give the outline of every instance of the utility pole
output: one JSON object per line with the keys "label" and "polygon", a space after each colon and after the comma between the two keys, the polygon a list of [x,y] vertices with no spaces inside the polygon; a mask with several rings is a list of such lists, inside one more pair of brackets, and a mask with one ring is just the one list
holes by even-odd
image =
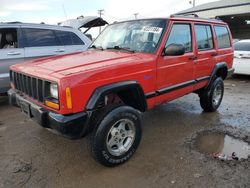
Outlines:
{"label": "utility pole", "polygon": [[135,13],[133,14],[135,17],[136,20],[139,13]]}
{"label": "utility pole", "polygon": [[[104,13],[103,14],[104,10],[105,9],[102,9],[98,10],[99,17],[101,18]],[[101,25],[99,28],[99,35],[101,32]]]}
{"label": "utility pole", "polygon": [[195,7],[196,3],[195,1],[197,0],[191,0],[193,1],[189,1],[189,5],[190,4],[194,5],[192,6]]}

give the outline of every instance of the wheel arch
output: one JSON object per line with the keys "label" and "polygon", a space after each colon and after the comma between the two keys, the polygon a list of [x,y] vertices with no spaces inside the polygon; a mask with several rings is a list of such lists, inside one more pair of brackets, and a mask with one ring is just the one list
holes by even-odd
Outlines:
{"label": "wheel arch", "polygon": [[135,81],[122,81],[124,82],[119,82],[106,85],[95,89],[90,98],[86,106],[86,110],[92,110],[96,109],[102,97],[103,97],[111,93],[115,93],[121,98],[124,103],[135,108],[140,111],[143,112],[147,110],[147,104],[145,95],[143,90],[139,83]]}
{"label": "wheel arch", "polygon": [[215,65],[210,78],[208,86],[209,88],[212,82],[213,82],[216,77],[221,77],[223,80],[227,78],[228,72],[228,67],[226,62],[222,62],[218,63]]}

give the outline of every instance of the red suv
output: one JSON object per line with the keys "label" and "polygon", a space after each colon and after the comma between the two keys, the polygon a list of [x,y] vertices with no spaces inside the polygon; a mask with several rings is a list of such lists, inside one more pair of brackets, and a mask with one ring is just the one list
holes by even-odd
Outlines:
{"label": "red suv", "polygon": [[141,114],[147,110],[166,102],[173,100],[190,93],[197,93],[200,98],[201,107],[206,112],[214,112],[220,105],[223,97],[224,89],[223,80],[233,72],[232,66],[233,56],[232,38],[227,24],[219,20],[204,19],[181,16],[172,16],[167,19],[144,19],[115,23],[107,27],[93,43],[89,50],[85,52],[51,57],[12,66],[10,74],[12,89],[8,91],[11,104],[19,106],[24,113],[44,127],[53,129],[70,138],[79,138],[91,132],[91,151],[95,159],[102,164],[108,166],[115,166],[125,162],[134,154],[141,140]]}

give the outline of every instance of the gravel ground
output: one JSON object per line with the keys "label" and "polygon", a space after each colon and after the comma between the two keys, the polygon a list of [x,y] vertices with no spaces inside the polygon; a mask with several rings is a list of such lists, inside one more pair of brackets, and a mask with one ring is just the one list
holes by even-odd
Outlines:
{"label": "gravel ground", "polygon": [[24,116],[18,108],[8,106],[7,97],[0,97],[0,188],[5,187],[151,187],[246,187],[250,187],[250,159],[238,161],[224,162],[214,159],[210,156],[199,153],[194,146],[194,141],[197,135],[207,131],[217,131],[224,132],[250,143],[250,77],[244,76],[228,79],[225,83],[225,95],[221,106],[217,112],[213,113],[203,113],[199,105],[199,99],[195,94],[191,94],[169,103],[160,106],[144,114],[143,139],[137,151],[130,161],[116,168],[107,168],[100,165],[91,158],[88,146],[89,142],[87,137],[79,140],[69,140],[65,138],[54,134],[40,127],[35,123]]}

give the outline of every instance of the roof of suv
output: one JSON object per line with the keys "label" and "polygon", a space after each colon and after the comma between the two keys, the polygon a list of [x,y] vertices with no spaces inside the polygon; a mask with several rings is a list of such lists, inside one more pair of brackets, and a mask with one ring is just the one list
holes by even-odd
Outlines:
{"label": "roof of suv", "polygon": [[43,28],[58,29],[74,29],[74,28],[67,26],[52,25],[46,24],[29,23],[15,22],[0,22],[0,27],[8,26],[9,28],[10,26],[17,27],[23,26],[28,27],[33,27],[37,28],[37,27],[41,28],[45,27]]}
{"label": "roof of suv", "polygon": [[211,23],[224,24],[228,24],[219,19],[213,19],[205,18],[197,17],[199,16],[195,14],[191,14],[189,15],[171,15],[169,19],[184,21],[195,21],[202,22]]}
{"label": "roof of suv", "polygon": [[148,20],[162,19],[163,20],[169,20],[186,21],[194,21],[206,23],[212,23],[224,25],[226,25],[228,24],[219,19],[211,19],[198,17],[197,15],[172,15],[169,17],[167,17],[163,18],[165,17],[147,18],[132,20],[127,20],[119,22],[115,22],[112,24],[127,22]]}

